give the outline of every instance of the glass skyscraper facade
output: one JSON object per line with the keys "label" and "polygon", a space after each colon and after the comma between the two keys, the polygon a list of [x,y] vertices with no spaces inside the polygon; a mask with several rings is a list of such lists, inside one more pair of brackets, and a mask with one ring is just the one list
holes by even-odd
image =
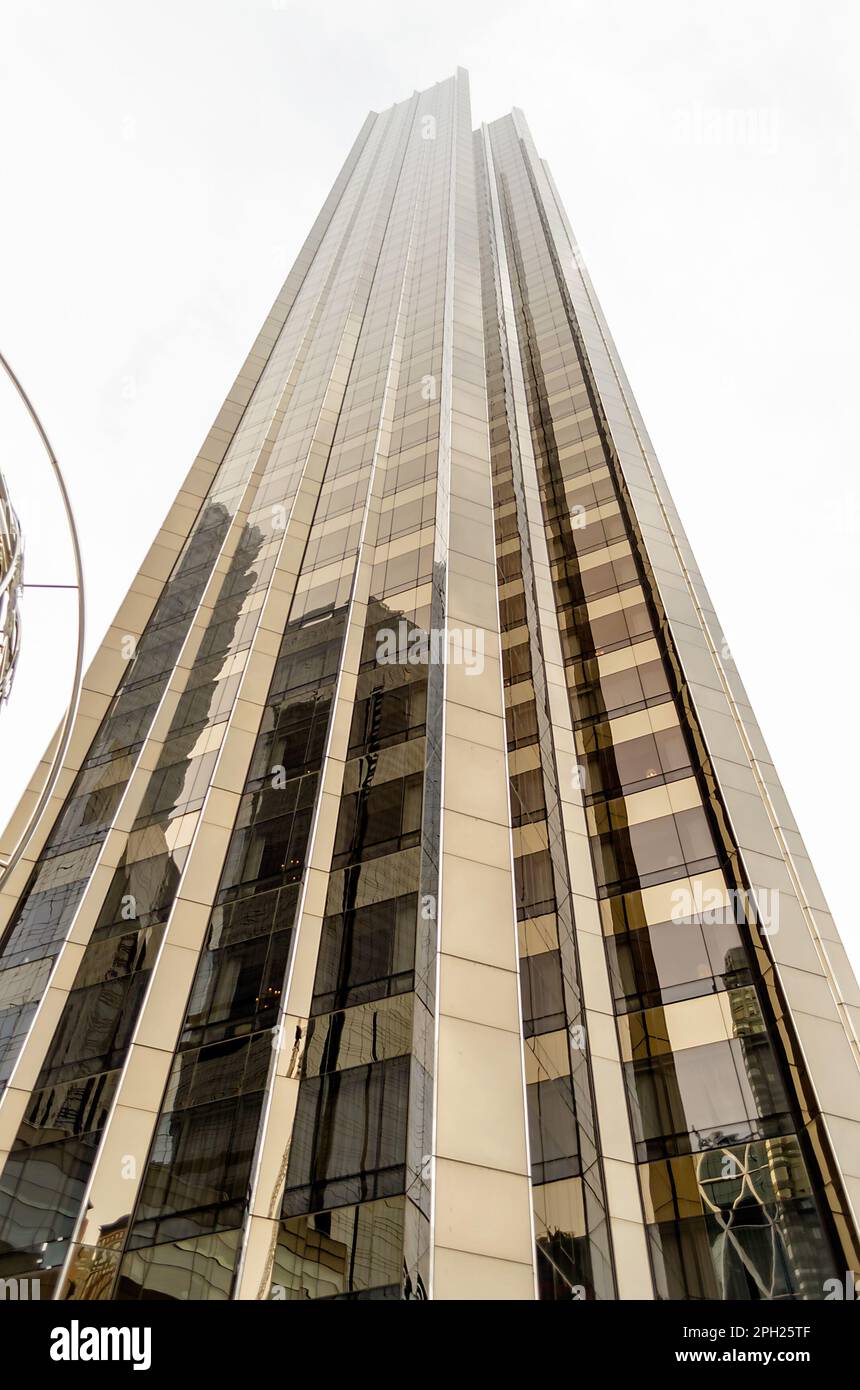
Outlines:
{"label": "glass skyscraper facade", "polygon": [[[860,1269],[860,994],[669,494],[554,185],[519,111],[474,131],[463,72],[368,119],[89,671],[62,778],[28,853],[0,893],[0,1279],[35,1279],[55,1299],[824,1299],[829,1280]],[[39,792],[37,775],[6,835],[11,842]]]}

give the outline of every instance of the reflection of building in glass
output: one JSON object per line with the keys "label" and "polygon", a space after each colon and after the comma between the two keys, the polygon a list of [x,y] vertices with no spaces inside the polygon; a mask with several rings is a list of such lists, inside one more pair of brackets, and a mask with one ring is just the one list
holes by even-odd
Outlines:
{"label": "reflection of building in glass", "polygon": [[89,1248],[79,1260],[77,1266],[77,1280],[70,1287],[69,1296],[79,1300],[97,1301],[110,1298],[118,1267],[120,1253],[123,1247],[127,1226],[127,1217],[121,1219],[102,1229],[96,1246]]}
{"label": "reflection of building in glass", "polygon": [[20,602],[23,578],[23,543],[19,522],[11,503],[4,478],[0,472],[0,704],[8,698],[20,648],[21,636]]}
{"label": "reflection of building in glass", "polygon": [[[853,1017],[857,990],[721,634],[553,186],[519,112],[473,132],[463,72],[367,121],[89,675],[67,782],[3,906],[0,1005],[5,1095],[0,1103],[0,1274],[40,1277],[45,1295],[76,1299],[821,1298],[825,1279],[856,1263],[860,1091]],[[779,896],[779,930],[767,933],[735,907],[750,891]]]}

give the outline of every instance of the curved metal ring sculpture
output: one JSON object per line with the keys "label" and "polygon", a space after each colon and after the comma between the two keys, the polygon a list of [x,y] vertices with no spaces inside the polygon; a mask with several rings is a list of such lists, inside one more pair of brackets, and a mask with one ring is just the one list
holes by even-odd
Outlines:
{"label": "curved metal ring sculpture", "polygon": [[[58,777],[69,742],[79,702],[83,676],[83,661],[85,626],[85,607],[83,570],[78,536],[70,501],[59,464],[44,428],[27,394],[5,357],[0,352],[0,363],[28,412],[48,456],[60,494],[70,533],[76,576],[78,628],[75,665],[70,698],[60,728],[50,769],[34,810],[7,861],[0,864],[0,890],[4,886],[23,854],[49,800]],[[4,574],[0,595],[3,600],[16,597],[21,588],[21,554],[20,531],[15,518],[14,533],[16,537],[13,552],[18,557]],[[5,668],[8,679],[17,656],[20,630],[17,607],[15,602],[12,606],[11,628],[14,638],[10,664]],[[13,575],[17,571],[17,580],[5,581],[5,574]],[[5,653],[5,645],[0,657],[0,664]],[[8,507],[5,515],[14,515]],[[7,679],[5,693],[9,693]],[[5,620],[5,607],[1,614]],[[4,693],[0,683],[0,696]]]}

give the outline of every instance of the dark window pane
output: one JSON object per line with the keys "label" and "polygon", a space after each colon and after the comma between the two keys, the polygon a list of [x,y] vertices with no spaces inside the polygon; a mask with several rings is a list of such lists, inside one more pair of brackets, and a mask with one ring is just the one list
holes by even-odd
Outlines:
{"label": "dark window pane", "polygon": [[410,1061],[406,1057],[302,1080],[291,1148],[283,1215],[290,1216],[312,1209],[342,1204],[345,1192],[352,1192],[354,1201],[389,1195],[402,1188],[406,1138],[406,1116]]}
{"label": "dark window pane", "polygon": [[532,1083],[527,1087],[532,1181],[537,1184],[575,1176],[579,1171],[577,1135],[572,1082],[568,1075],[556,1079]]}
{"label": "dark window pane", "polygon": [[526,1036],[554,1031],[565,1026],[563,987],[559,952],[555,950],[520,958],[520,969],[524,1031]]}
{"label": "dark window pane", "polygon": [[312,1013],[318,1014],[400,993],[411,988],[414,959],[416,918],[418,903],[417,894],[410,894],[327,917],[323,925],[314,990]]}

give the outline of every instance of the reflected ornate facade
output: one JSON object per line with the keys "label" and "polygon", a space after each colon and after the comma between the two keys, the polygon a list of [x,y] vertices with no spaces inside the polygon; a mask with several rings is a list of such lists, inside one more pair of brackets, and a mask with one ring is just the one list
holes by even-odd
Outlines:
{"label": "reflected ornate facade", "polygon": [[860,1122],[856,984],[714,615],[552,181],[519,111],[473,132],[465,72],[368,119],[90,671],[61,786],[1,906],[0,1277],[34,1277],[56,1299],[816,1299],[857,1260]]}
{"label": "reflected ornate facade", "polygon": [[23,542],[19,522],[11,502],[5,480],[0,472],[0,707],[8,699],[21,645],[21,626],[20,605],[23,581]]}

